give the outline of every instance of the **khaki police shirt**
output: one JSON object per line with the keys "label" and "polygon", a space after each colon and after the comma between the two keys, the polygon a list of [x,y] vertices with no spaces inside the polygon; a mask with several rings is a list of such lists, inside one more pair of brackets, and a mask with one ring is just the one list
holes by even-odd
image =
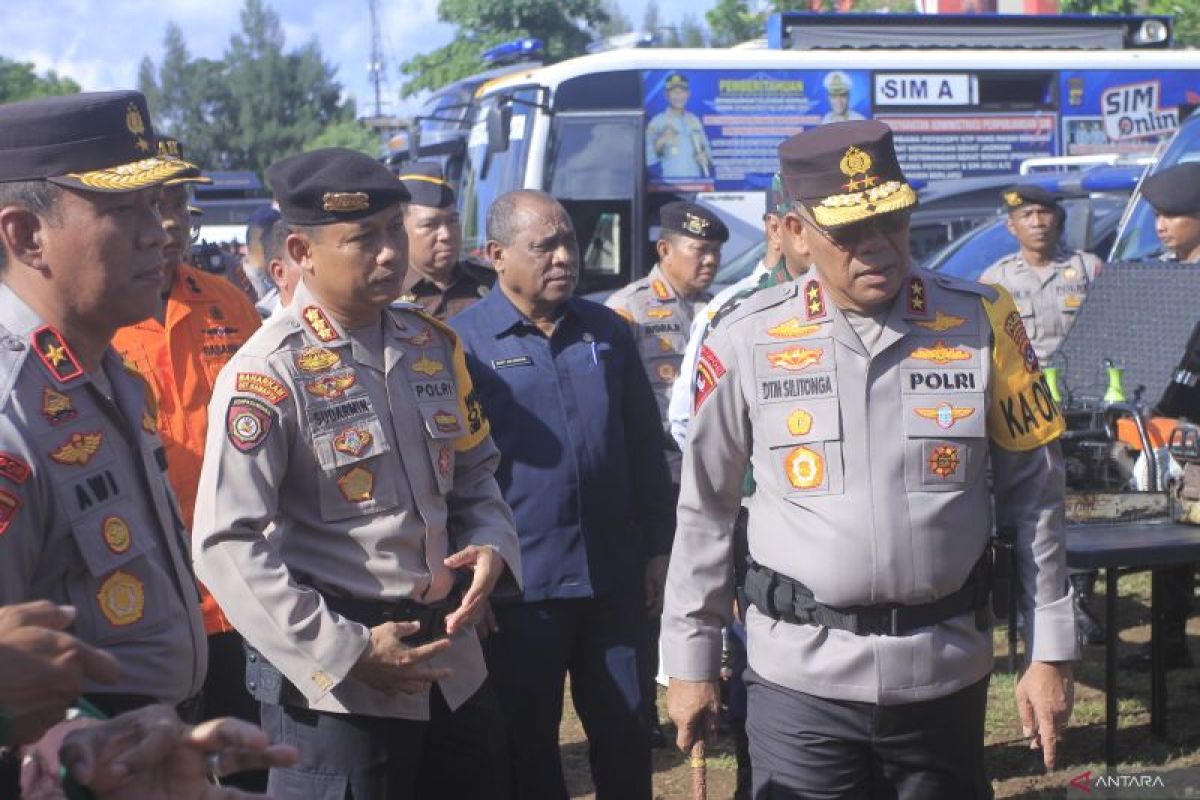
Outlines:
{"label": "khaki police shirt", "polygon": [[647,276],[624,287],[611,295],[606,304],[629,322],[659,407],[660,417],[666,430],[668,422],[668,411],[672,386],[678,376],[693,321],[713,297],[709,292],[701,292],[689,298],[679,296],[671,285],[660,266],[656,265]]}
{"label": "khaki police shirt", "polygon": [[1058,349],[1071,327],[1096,275],[1103,265],[1100,259],[1090,253],[1060,249],[1051,264],[1044,268],[1035,268],[1026,264],[1019,251],[1001,258],[981,275],[980,282],[1004,287],[1012,296],[1021,314],[1022,320],[1039,359],[1046,360]]}
{"label": "khaki police shirt", "polygon": [[[194,537],[196,570],[240,633],[298,688],[312,709],[427,720],[429,693],[387,696],[347,676],[369,643],[370,629],[330,611],[323,597],[434,602],[448,595],[454,579],[442,560],[469,544],[495,546],[519,586],[519,548],[511,514],[493,477],[499,455],[472,389],[462,349],[452,331],[416,309],[392,307],[382,312],[382,361],[359,339],[347,335],[302,284],[291,305],[269,320],[220,373],[212,402],[205,460],[200,481]],[[454,635],[453,648],[430,663],[454,670],[439,686],[450,708],[457,708],[479,688],[486,671],[473,627]]]}
{"label": "khaki police shirt", "polygon": [[[819,602],[835,607],[928,603],[960,589],[985,551],[993,522],[993,491],[998,524],[1016,525],[1021,608],[1032,659],[1054,661],[1077,658],[1073,613],[1067,592],[1063,528],[1064,468],[1057,439],[1064,427],[1010,297],[988,287],[913,270],[871,355],[812,271],[809,278],[761,290],[714,325],[697,360],[696,409],[684,450],[678,524],[668,577],[662,635],[665,670],[672,678],[715,680],[719,668],[722,627],[728,622],[733,599],[733,532],[746,466],[752,465],[759,488],[749,502],[749,549],[754,561],[806,584]],[[977,630],[973,613],[897,638],[775,622],[751,607],[747,620],[750,665],[768,681],[818,696],[891,705],[942,697],[982,679],[993,667],[991,632]],[[995,485],[989,493],[989,463]]]}
{"label": "khaki police shirt", "polygon": [[122,667],[116,686],[85,686],[85,691],[144,694],[172,705],[198,694],[203,684],[208,655],[196,583],[189,565],[188,543],[177,504],[166,479],[164,448],[156,432],[156,412],[146,384],[109,348],[102,358],[103,375],[97,384],[82,370],[66,342],[7,286],[0,289],[0,605],[43,599],[78,608],[72,632],[82,640],[116,656]]}

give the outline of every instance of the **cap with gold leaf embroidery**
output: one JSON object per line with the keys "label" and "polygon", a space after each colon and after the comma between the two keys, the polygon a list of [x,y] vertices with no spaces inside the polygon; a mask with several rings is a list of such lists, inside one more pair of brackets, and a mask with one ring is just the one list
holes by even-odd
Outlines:
{"label": "cap with gold leaf embroidery", "polygon": [[357,220],[377,213],[389,207],[409,200],[409,194],[402,182],[382,163],[363,153],[345,148],[324,148],[306,152],[274,163],[267,169],[267,177],[285,222],[298,225],[322,225]]}
{"label": "cap with gold leaf embroidery", "polygon": [[[176,138],[163,136],[159,136],[156,143],[158,153],[160,157],[165,157],[185,160],[182,143]],[[209,185],[213,183],[211,178],[201,175],[198,169],[194,175],[190,174],[167,180],[164,185],[195,184]]]}
{"label": "cap with gold leaf embroidery", "polygon": [[827,228],[836,228],[884,214],[905,210],[917,206],[917,197],[902,172],[894,148],[892,130],[886,125],[872,119],[825,124],[791,137],[779,145],[780,173],[789,199],[803,203],[809,210],[818,224]]}
{"label": "cap with gold leaf embroidery", "polygon": [[162,184],[168,180],[199,174],[198,168],[178,157],[157,154],[155,137],[144,95],[135,91],[83,93],[43,98],[0,105],[0,182],[43,181],[95,192],[128,192]]}

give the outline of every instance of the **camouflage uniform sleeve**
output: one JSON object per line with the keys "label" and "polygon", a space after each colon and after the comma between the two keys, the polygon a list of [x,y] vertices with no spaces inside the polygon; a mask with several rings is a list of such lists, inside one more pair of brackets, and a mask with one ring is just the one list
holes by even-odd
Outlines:
{"label": "camouflage uniform sleeve", "polygon": [[490,425],[481,407],[468,370],[462,342],[455,335],[452,358],[459,392],[460,414],[467,422],[467,432],[455,442],[454,484],[448,496],[448,531],[454,547],[459,550],[471,544],[489,546],[496,549],[508,567],[508,576],[496,588],[503,593],[520,591],[522,578],[519,543],[511,510],[504,500],[495,478],[495,471],[500,461],[500,454],[490,435]]}
{"label": "camouflage uniform sleeve", "polygon": [[210,406],[205,456],[198,489],[193,536],[193,558],[197,573],[238,631],[312,702],[318,701],[347,677],[371,639],[368,628],[332,613],[316,590],[296,582],[275,545],[262,534],[279,509],[280,487],[286,479],[291,448],[299,430],[294,386],[276,371],[266,358],[241,352],[220,372]]}
{"label": "camouflage uniform sleeve", "polygon": [[714,680],[718,677],[721,651],[721,632],[731,619],[733,599],[733,528],[741,501],[743,481],[749,461],[751,434],[748,404],[740,382],[730,325],[712,329],[697,359],[694,412],[683,457],[676,532],[667,581],[661,639],[666,672],[672,677],[689,680]]}
{"label": "camouflage uniform sleeve", "polygon": [[46,543],[47,532],[54,527],[54,515],[59,512],[44,479],[39,479],[38,468],[33,452],[26,446],[27,438],[11,419],[0,416],[0,605],[18,603],[38,599],[31,595],[34,575]]}
{"label": "camouflage uniform sleeve", "polygon": [[997,526],[1015,528],[1018,603],[1024,622],[1023,633],[1031,661],[1071,661],[1079,657],[1071,597],[1067,587],[1066,549],[1064,525],[1065,471],[1059,439],[1065,427],[1062,416],[1050,393],[1010,295],[1000,288],[996,302],[983,301],[992,329],[992,378],[989,390],[988,425]]}

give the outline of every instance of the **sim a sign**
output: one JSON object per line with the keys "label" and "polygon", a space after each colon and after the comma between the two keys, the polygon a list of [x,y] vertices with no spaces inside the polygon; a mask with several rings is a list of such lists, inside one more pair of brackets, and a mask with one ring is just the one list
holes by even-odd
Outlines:
{"label": "sim a sign", "polygon": [[1160,108],[1161,88],[1159,81],[1147,82],[1110,87],[1101,95],[1101,105],[1106,135],[1113,141],[1165,134],[1169,134],[1179,126],[1179,115],[1177,107]]}
{"label": "sim a sign", "polygon": [[975,98],[975,82],[970,74],[875,74],[874,79],[874,106],[962,106],[973,105]]}

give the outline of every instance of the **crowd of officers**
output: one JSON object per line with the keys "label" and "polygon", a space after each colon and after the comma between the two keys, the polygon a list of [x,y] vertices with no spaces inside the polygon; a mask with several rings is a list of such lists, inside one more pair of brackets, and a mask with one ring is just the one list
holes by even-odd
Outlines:
{"label": "crowd of officers", "polygon": [[[1062,418],[1040,373],[1100,267],[1094,256],[1061,251],[1057,199],[1025,188],[1004,195],[1020,251],[990,268],[986,285],[925,273],[909,264],[908,224],[917,197],[899,168],[888,127],[870,120],[832,123],[785,140],[763,217],[766,254],[752,275],[714,298],[708,293],[729,231],[710,210],[681,201],[663,207],[656,267],[600,305],[575,296],[580,256],[571,219],[553,196],[527,189],[500,196],[486,214],[486,267],[463,259],[454,192],[435,164],[410,164],[398,178],[371,157],[332,147],[279,160],[266,173],[278,206],[252,219],[245,268],[259,307],[232,283],[187,264],[192,226],[189,185],[206,180],[176,142],[155,137],[142,95],[117,91],[0,105],[0,739],[28,797],[57,785],[61,758],[69,788],[104,797],[219,797],[209,780],[242,769],[233,785],[283,798],[566,798],[558,738],[568,674],[599,798],[650,798],[659,643],[678,746],[686,751],[717,724],[723,651],[738,678],[728,702],[739,751],[738,797],[991,797],[982,752],[991,651],[992,528],[1011,529],[1028,661],[1016,689],[1023,728],[1050,767],[1070,710],[1076,615],[1064,560]],[[1164,173],[1145,193],[1161,212],[1160,235],[1183,261],[1200,252],[1199,207],[1178,208],[1181,180]]]}

